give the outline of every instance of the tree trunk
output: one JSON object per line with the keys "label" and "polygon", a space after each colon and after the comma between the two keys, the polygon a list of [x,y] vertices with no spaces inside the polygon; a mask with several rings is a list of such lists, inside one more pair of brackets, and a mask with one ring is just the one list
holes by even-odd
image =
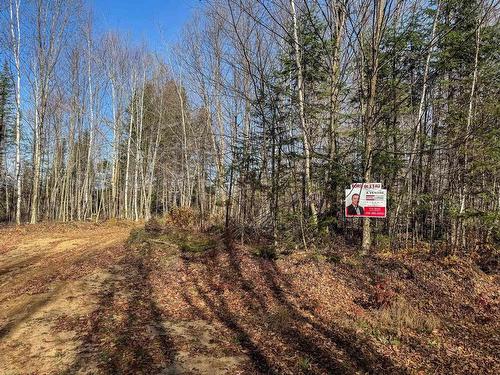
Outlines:
{"label": "tree trunk", "polygon": [[[367,94],[368,95],[365,115],[364,119],[365,141],[364,157],[365,163],[364,178],[364,182],[371,182],[372,176],[373,149],[374,147],[374,132],[376,123],[375,118],[375,103],[379,64],[379,49],[382,36],[382,28],[384,20],[384,16],[385,0],[375,0],[374,19],[371,50],[371,62],[369,68],[370,75],[369,80]],[[363,234],[361,255],[367,254],[371,247],[372,242],[370,218],[364,218],[363,225]]]}
{"label": "tree trunk", "polygon": [[297,19],[294,0],[290,0],[290,5],[292,14],[295,61],[297,68],[297,79],[299,107],[299,112],[302,135],[305,161],[304,162],[305,183],[306,193],[306,198],[309,208],[311,216],[311,223],[315,228],[317,225],[317,210],[313,199],[312,192],[311,169],[311,147],[305,115],[304,107],[303,77],[300,47],[298,36],[298,30]]}
{"label": "tree trunk", "polygon": [[21,76],[20,53],[21,36],[19,14],[21,0],[9,0],[10,20],[10,27],[16,71],[16,80],[15,85],[16,101],[15,143],[16,153],[15,162],[16,196],[16,210],[15,217],[17,226],[21,223],[21,200],[22,196],[21,183],[21,159],[20,155],[21,149]]}

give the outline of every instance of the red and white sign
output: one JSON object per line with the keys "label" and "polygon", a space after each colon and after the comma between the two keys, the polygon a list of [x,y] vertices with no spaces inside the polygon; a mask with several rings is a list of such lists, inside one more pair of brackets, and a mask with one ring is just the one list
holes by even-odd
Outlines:
{"label": "red and white sign", "polygon": [[366,217],[385,218],[386,214],[387,190],[381,188],[381,183],[356,183],[351,185],[351,188],[345,190],[345,213],[346,217]]}

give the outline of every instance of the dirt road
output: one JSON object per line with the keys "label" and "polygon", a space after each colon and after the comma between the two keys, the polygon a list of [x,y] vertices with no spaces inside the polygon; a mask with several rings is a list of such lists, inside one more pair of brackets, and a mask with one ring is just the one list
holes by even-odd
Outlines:
{"label": "dirt road", "polygon": [[[215,333],[213,327],[204,321],[176,322],[162,318],[152,298],[154,292],[148,280],[150,270],[144,257],[132,256],[127,251],[125,244],[133,224],[122,223],[118,224],[39,225],[0,230],[0,374],[145,373],[210,373],[209,368],[223,374],[239,362],[238,356],[223,356],[214,357],[205,354],[213,345]],[[173,341],[184,344],[173,357]],[[189,341],[196,342],[194,348]]]}

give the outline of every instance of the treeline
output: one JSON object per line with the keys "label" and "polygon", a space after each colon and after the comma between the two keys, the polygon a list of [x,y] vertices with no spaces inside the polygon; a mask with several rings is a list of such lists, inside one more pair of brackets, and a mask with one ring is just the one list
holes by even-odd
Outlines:
{"label": "treeline", "polygon": [[[224,222],[243,238],[257,231],[275,240],[308,243],[314,239],[348,233],[359,240],[365,253],[375,241],[399,247],[424,243],[468,250],[500,241],[499,41],[498,7],[495,2],[482,0],[393,1],[387,0],[258,0],[211,0],[202,4],[166,56],[129,42],[122,34],[95,32],[89,10],[79,1],[39,0],[33,3],[10,0],[1,10],[4,27],[2,56],[5,61],[0,87],[2,175],[0,213],[5,221],[80,220],[117,217],[138,219],[163,214],[175,207],[191,207],[199,213],[200,222]],[[388,191],[388,216],[386,220],[346,219],[343,213],[344,189],[352,182],[381,182]]]}

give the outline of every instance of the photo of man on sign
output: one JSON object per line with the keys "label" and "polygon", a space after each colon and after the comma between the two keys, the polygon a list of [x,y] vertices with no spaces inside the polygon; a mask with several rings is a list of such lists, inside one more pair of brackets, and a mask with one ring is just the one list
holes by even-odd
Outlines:
{"label": "photo of man on sign", "polygon": [[363,215],[364,211],[363,207],[359,206],[360,195],[358,194],[353,194],[351,199],[351,203],[347,208],[347,215],[354,215],[352,216],[359,215]]}

